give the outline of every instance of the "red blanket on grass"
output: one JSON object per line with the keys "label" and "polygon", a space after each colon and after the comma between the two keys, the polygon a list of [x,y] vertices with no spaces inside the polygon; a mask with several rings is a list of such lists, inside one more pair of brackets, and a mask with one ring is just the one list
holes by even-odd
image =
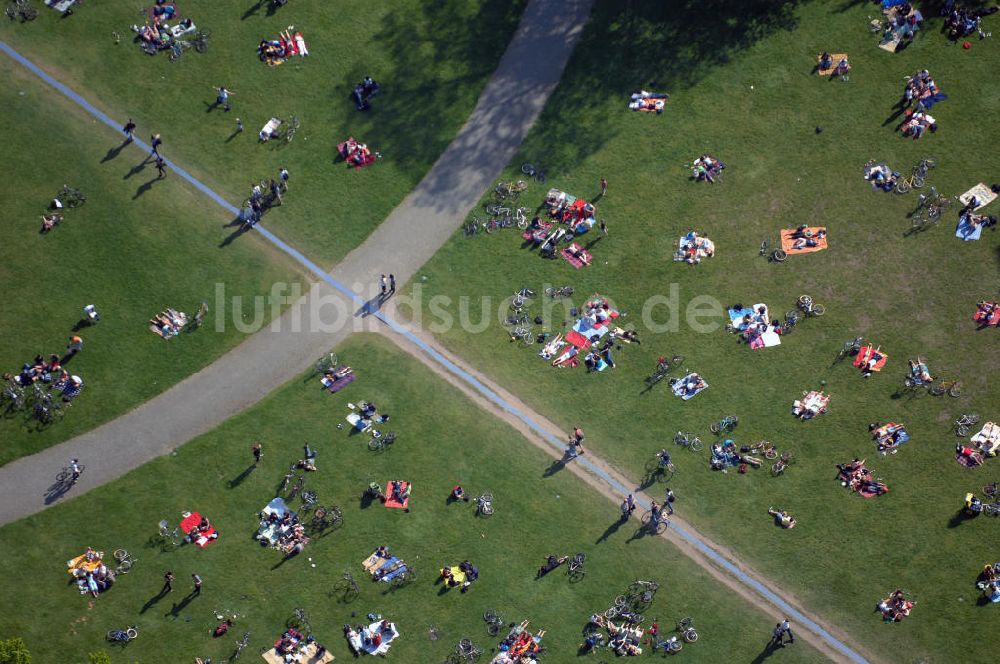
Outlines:
{"label": "red blanket on grass", "polygon": [[[218,538],[210,536],[218,533],[211,524],[205,531],[200,532],[197,536],[192,539],[199,548],[204,548],[209,544]],[[197,528],[200,523],[202,516],[197,512],[193,512],[180,522],[180,530],[186,534]]]}
{"label": "red blanket on grass", "polygon": [[402,503],[394,498],[395,488],[399,484],[399,491],[402,492],[410,486],[410,482],[400,481],[389,481],[387,484],[385,506],[389,508],[408,509],[409,497],[408,495]]}
{"label": "red blanket on grass", "polygon": [[[876,351],[871,344],[861,349],[861,350],[855,358],[853,365],[859,368],[864,367],[867,363],[873,357]],[[873,371],[879,371],[884,367],[888,359],[888,355],[879,349],[878,354],[880,358],[873,367]]]}

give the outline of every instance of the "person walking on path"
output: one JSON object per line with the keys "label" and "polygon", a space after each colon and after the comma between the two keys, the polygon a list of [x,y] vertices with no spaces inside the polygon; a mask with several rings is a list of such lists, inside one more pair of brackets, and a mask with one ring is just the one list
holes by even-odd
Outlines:
{"label": "person walking on path", "polygon": [[635,500],[633,494],[628,494],[628,495],[621,505],[621,509],[622,521],[627,521],[635,510],[636,508]]}
{"label": "person walking on path", "polygon": [[787,634],[789,638],[788,644],[794,644],[794,636],[791,629],[790,623],[786,618],[783,622],[776,624],[776,625],[772,633],[772,637],[768,647],[782,647],[784,644],[784,635]]}
{"label": "person walking on path", "polygon": [[289,171],[283,167],[279,171],[279,175],[282,186],[284,191],[287,192],[288,190]]}
{"label": "person walking on path", "polygon": [[384,300],[386,298],[388,289],[388,280],[385,274],[382,274],[380,278],[380,298]]}
{"label": "person walking on path", "polygon": [[788,635],[788,644],[793,644],[795,640],[794,637],[789,620],[786,618],[780,625],[782,631],[782,635]]}
{"label": "person walking on path", "polygon": [[252,451],[254,459],[254,465],[258,465],[262,457],[262,446],[260,442],[254,442],[252,445]]}
{"label": "person walking on path", "polygon": [[132,142],[134,139],[134,133],[136,126],[132,118],[129,118],[127,122],[123,128],[123,131],[126,137],[126,142]]}
{"label": "person walking on path", "polygon": [[192,596],[200,595],[202,586],[202,579],[197,573],[193,573],[192,576],[193,585]]}
{"label": "person walking on path", "polygon": [[160,593],[162,595],[172,592],[173,589],[172,584],[175,578],[172,572],[168,570],[164,575],[164,585]]}
{"label": "person walking on path", "polygon": [[233,93],[224,86],[221,85],[215,88],[214,88],[217,92],[216,106],[221,106],[226,113],[232,109],[229,103],[229,98]]}
{"label": "person walking on path", "polygon": [[163,142],[159,133],[154,133],[151,138],[151,151],[150,156],[160,157],[158,150]]}
{"label": "person walking on path", "polygon": [[673,504],[675,500],[675,496],[672,489],[667,488],[664,500],[664,506],[668,512],[668,516],[672,516],[674,512]]}
{"label": "person walking on path", "polygon": [[396,292],[396,280],[394,274],[389,274],[389,294],[392,295]]}
{"label": "person walking on path", "polygon": [[599,227],[602,238],[606,238],[608,235],[608,229],[605,220],[601,219],[599,223]]}
{"label": "person walking on path", "polygon": [[158,174],[158,178],[161,179],[166,176],[166,165],[164,159],[158,156],[155,163]]}
{"label": "person walking on path", "polygon": [[570,434],[567,450],[567,456],[570,458],[574,458],[579,455],[585,453],[585,451],[582,444],[584,439],[584,433],[579,427],[575,427],[571,435]]}
{"label": "person walking on path", "polygon": [[607,179],[601,176],[600,183],[600,197],[603,198],[606,194],[607,189],[608,185]]}

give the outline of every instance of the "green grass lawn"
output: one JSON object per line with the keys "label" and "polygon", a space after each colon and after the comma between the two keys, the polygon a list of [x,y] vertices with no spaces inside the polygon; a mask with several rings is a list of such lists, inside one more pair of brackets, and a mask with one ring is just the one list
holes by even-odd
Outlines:
{"label": "green grass lawn", "polygon": [[[167,457],[156,460],[108,486],[0,530],[0,542],[18,561],[19,577],[33,579],[28,589],[12,574],[0,579],[0,591],[11,597],[30,591],[33,607],[7,612],[0,620],[0,634],[22,635],[39,662],[82,662],[86,652],[101,649],[106,630],[136,622],[141,636],[120,653],[112,648],[114,662],[192,661],[194,656],[224,658],[245,629],[251,633],[250,653],[274,642],[297,606],[305,609],[321,642],[327,643],[339,660],[350,659],[340,628],[376,611],[395,621],[402,635],[388,659],[401,662],[440,662],[463,636],[489,649],[497,643],[486,636],[481,614],[494,607],[511,623],[530,618],[532,628],[547,630],[545,662],[575,662],[583,623],[637,577],[657,579],[662,587],[645,614],[667,624],[688,614],[694,617],[702,638],[682,653],[691,661],[749,660],[762,653],[771,626],[768,618],[727,595],[693,563],[664,542],[648,537],[634,539],[635,521],[615,529],[615,507],[567,473],[541,477],[551,460],[498,420],[485,414],[415,361],[377,337],[357,337],[339,351],[355,369],[359,380],[332,397],[311,380],[294,380],[257,406]],[[343,527],[315,539],[300,557],[282,563],[280,555],[253,542],[258,511],[270,500],[289,463],[300,456],[304,441],[318,450],[318,472],[307,477],[306,488],[316,490],[321,503],[341,505],[345,515]],[[107,551],[126,547],[139,562],[96,602],[69,587],[62,562],[91,545]],[[175,519],[182,510],[201,510],[221,532],[220,540],[203,550],[188,546],[165,551],[150,540],[161,517]],[[365,437],[339,428],[350,400],[377,402],[400,437],[382,454],[368,451]],[[359,562],[382,543],[416,567],[419,579],[392,593],[366,579]],[[383,483],[397,477],[414,481],[410,513],[359,504],[360,491],[371,480]],[[587,552],[588,576],[580,583],[569,583],[564,567],[535,582],[534,572],[547,553]],[[439,566],[468,559],[479,567],[480,579],[467,594],[444,590],[434,581]],[[448,504],[446,497],[457,482],[474,495],[487,489],[495,495],[496,514],[488,519],[476,519],[471,503]],[[361,586],[360,597],[346,604],[335,590],[343,570],[350,570]],[[770,662],[816,662],[818,653],[802,645],[775,653]],[[230,636],[212,640],[218,610],[241,615]],[[167,569],[176,575],[175,593],[153,603]],[[252,440],[262,440],[265,454],[259,468],[247,468]],[[204,579],[202,596],[184,602],[193,572]],[[433,627],[441,634],[435,643],[428,634]]]}
{"label": "green grass lawn", "polygon": [[[8,195],[0,198],[4,241],[0,247],[0,267],[7,303],[0,311],[0,367],[15,374],[37,354],[62,353],[85,305],[94,303],[103,317],[98,325],[81,330],[85,349],[66,366],[85,380],[85,387],[62,421],[41,430],[24,413],[6,412],[0,420],[0,464],[37,451],[114,418],[204,366],[246,337],[228,320],[218,332],[213,311],[201,330],[165,342],[149,330],[147,320],[168,306],[194,315],[203,300],[214,309],[217,283],[224,285],[227,295],[250,299],[268,294],[274,282],[301,283],[297,268],[254,237],[225,251],[215,249],[217,233],[230,221],[227,215],[174,175],[158,182],[152,161],[140,169],[132,167],[145,156],[137,148],[127,147],[116,156],[105,147],[116,142],[113,133],[49,91],[31,75],[17,68],[0,71],[0,96],[7,116],[20,128],[6,136],[3,155]],[[46,235],[39,234],[41,216],[64,182],[83,190],[89,198],[82,208],[65,211],[63,222]]]}
{"label": "green grass lawn", "polygon": [[[874,193],[861,176],[864,162],[875,157],[906,173],[923,156],[939,159],[927,181],[949,196],[997,176],[1000,159],[983,144],[983,119],[993,116],[1000,92],[985,82],[998,53],[995,40],[975,41],[970,51],[946,43],[935,17],[911,47],[895,55],[878,49],[867,25],[872,8],[863,3],[740,3],[737,10],[721,3],[632,4],[630,13],[612,2],[599,2],[569,69],[508,175],[515,178],[520,161],[532,161],[548,170],[546,185],[533,184],[521,202],[534,207],[550,185],[587,199],[597,195],[599,177],[609,178],[609,194],[596,204],[611,233],[599,241],[595,231],[580,238],[594,252],[595,264],[578,272],[561,260],[543,261],[511,231],[468,239],[458,234],[422,272],[420,314],[445,345],[564,426],[583,425],[593,449],[638,479],[651,456],[681,429],[712,439],[708,424],[732,412],[742,418],[733,438],[742,445],[766,438],[795,453],[797,462],[784,477],[711,473],[706,458],[677,449],[678,476],[674,481],[683,514],[705,533],[733,547],[742,558],[890,662],[988,661],[993,652],[984,640],[948,637],[954,624],[993,630],[1000,617],[977,605],[976,573],[996,557],[993,522],[953,522],[965,494],[996,478],[995,460],[972,472],[954,463],[952,421],[962,411],[997,419],[998,383],[991,378],[1000,358],[993,330],[977,331],[971,319],[977,300],[995,295],[998,236],[987,230],[979,243],[954,238],[955,209],[933,230],[904,237],[917,196]],[[595,290],[612,298],[639,330],[643,343],[616,352],[617,368],[600,374],[551,369],[530,350],[509,344],[495,313],[517,288],[575,285],[577,306]],[[823,319],[805,321],[779,348],[751,351],[722,330],[721,315],[712,333],[694,332],[685,311],[705,295],[722,305],[764,302],[779,316],[806,292],[829,310]],[[932,109],[941,130],[918,141],[901,139],[889,118],[907,75],[926,66],[950,99]],[[830,250],[772,265],[756,255],[760,241],[801,223],[829,226]],[[665,383],[645,392],[643,379],[666,353],[680,353],[712,386],[688,403],[671,397]],[[962,379],[963,398],[895,398],[908,358],[925,355],[937,377]],[[860,456],[891,486],[891,494],[871,501],[850,494],[837,483],[835,464]],[[890,354],[888,369],[866,381],[848,364],[831,364],[842,343],[857,334]],[[691,227],[716,241],[717,256],[696,267],[670,261],[676,240]],[[897,586],[916,594],[917,610],[902,624],[885,626],[872,611],[876,601]],[[892,456],[879,457],[867,433],[868,422],[904,421],[913,439]],[[652,295],[668,295],[677,288],[676,329],[653,335],[643,323],[643,309]],[[822,385],[833,397],[828,415],[800,424],[789,413],[793,398]],[[854,68],[849,83],[810,74],[818,52],[848,52]],[[490,296],[492,323],[481,333],[442,323],[441,311],[456,316],[461,296],[473,301],[468,321],[481,321],[480,296]],[[707,151],[729,164],[719,185],[690,182],[685,164]],[[672,93],[663,116],[625,111],[628,94],[638,87]],[[800,521],[794,532],[777,532],[764,511],[774,505],[789,508]],[[570,315],[558,307],[544,316],[555,332]],[[667,324],[671,310],[661,305],[651,312],[656,323]],[[538,301],[528,311],[532,317],[544,310]]]}
{"label": "green grass lawn", "polygon": [[[189,49],[178,62],[169,62],[165,52],[151,58],[132,43],[131,24],[143,22],[136,1],[114,0],[97,7],[81,6],[67,19],[43,7],[40,17],[31,23],[3,24],[0,36],[114,118],[134,117],[144,141],[154,132],[162,133],[165,153],[236,205],[249,195],[249,184],[286,166],[292,175],[286,205],[267,214],[266,225],[323,266],[331,267],[368,235],[423,176],[469,115],[484,84],[495,68],[518,21],[525,0],[465,0],[386,2],[348,1],[333,7],[315,0],[295,0],[273,14],[264,2],[178,3],[179,12],[211,31],[209,51],[201,55]],[[290,24],[303,33],[311,54],[271,68],[259,61],[256,50],[261,39],[274,39]],[[351,134],[385,155],[377,165],[357,172],[336,161],[336,145]],[[302,126],[292,144],[258,144],[257,133],[270,117],[299,117]],[[370,113],[359,113],[350,97],[355,84],[368,73],[383,85]],[[211,108],[219,84],[234,90],[231,113]],[[242,119],[247,131],[234,136],[236,116]],[[116,30],[123,39],[116,45],[111,35]],[[219,229],[216,242],[228,234]]]}

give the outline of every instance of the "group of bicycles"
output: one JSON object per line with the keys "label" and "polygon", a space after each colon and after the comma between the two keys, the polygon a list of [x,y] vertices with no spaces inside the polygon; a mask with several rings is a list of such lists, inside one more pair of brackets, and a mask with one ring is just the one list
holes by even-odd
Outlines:
{"label": "group of bicycles", "polygon": [[72,404],[60,398],[40,382],[32,383],[30,387],[22,386],[11,378],[4,385],[0,393],[0,410],[10,413],[25,411],[30,411],[30,416],[38,421],[39,427],[44,427],[59,421],[65,416],[65,409]]}

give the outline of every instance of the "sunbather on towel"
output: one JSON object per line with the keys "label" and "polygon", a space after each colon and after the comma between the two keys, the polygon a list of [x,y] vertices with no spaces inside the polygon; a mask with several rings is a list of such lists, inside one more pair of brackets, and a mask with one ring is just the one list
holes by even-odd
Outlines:
{"label": "sunbather on towel", "polygon": [[705,387],[706,383],[700,375],[696,373],[691,373],[681,380],[681,386],[680,390],[682,395],[686,395],[691,394]]}
{"label": "sunbather on towel", "polygon": [[662,113],[665,107],[665,103],[663,99],[646,98],[631,101],[628,105],[629,109],[638,111]]}
{"label": "sunbather on towel", "polygon": [[984,324],[991,324],[991,321],[998,311],[998,303],[987,301],[981,301],[977,303],[977,311],[973,319]]}
{"label": "sunbather on towel", "polygon": [[873,188],[880,188],[887,192],[891,192],[900,174],[895,172],[885,163],[874,165],[867,169],[864,175],[864,179],[871,181]]}
{"label": "sunbather on towel", "polygon": [[956,447],[956,456],[960,458],[966,462],[966,465],[978,466],[983,463],[983,459],[982,454],[975,449],[958,444]]}
{"label": "sunbather on towel", "polygon": [[791,236],[794,240],[792,246],[792,250],[799,250],[818,246],[819,240],[826,237],[826,229],[822,228],[814,234],[809,230],[807,226],[803,224],[796,228],[795,232]]}
{"label": "sunbather on towel", "polygon": [[408,484],[404,485],[403,481],[397,481],[392,483],[392,491],[391,496],[394,501],[401,503],[405,503],[411,493],[412,485]]}

